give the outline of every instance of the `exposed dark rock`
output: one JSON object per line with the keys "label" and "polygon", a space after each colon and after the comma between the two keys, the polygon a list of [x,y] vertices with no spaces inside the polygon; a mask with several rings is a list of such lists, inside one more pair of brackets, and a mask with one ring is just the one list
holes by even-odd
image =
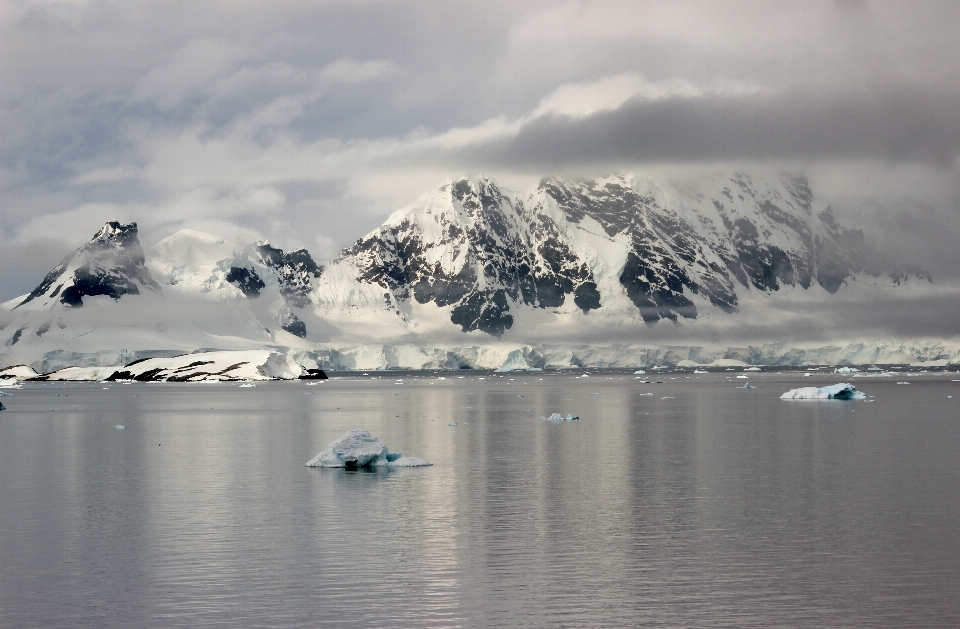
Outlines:
{"label": "exposed dark rock", "polygon": [[260,295],[260,290],[264,288],[265,284],[258,275],[255,270],[242,267],[231,267],[226,276],[226,281],[236,286],[248,298],[258,298]]}
{"label": "exposed dark rock", "polygon": [[[127,294],[140,294],[139,286],[144,286],[151,290],[160,291],[159,286],[152,278],[146,266],[143,250],[138,239],[136,222],[124,225],[114,220],[105,224],[91,240],[73,253],[65,257],[59,265],[49,272],[39,286],[30,293],[18,307],[43,296],[50,298],[60,297],[60,303],[77,308],[83,305],[82,297],[103,295],[118,299]],[[48,289],[62,277],[63,281],[47,296]],[[63,277],[70,266],[75,267],[71,277]]]}
{"label": "exposed dark rock", "polygon": [[299,379],[309,380],[313,379],[320,380],[324,380],[329,378],[322,369],[306,369],[304,373],[299,376]]}
{"label": "exposed dark rock", "polygon": [[303,307],[309,302],[309,293],[312,288],[311,278],[320,278],[323,272],[323,267],[317,264],[306,249],[301,249],[286,253],[265,243],[254,245],[263,263],[277,273],[281,293],[292,307]]}
{"label": "exposed dark rock", "polygon": [[282,326],[282,329],[294,335],[302,338],[306,338],[306,324],[302,321],[295,317],[294,316],[290,322]]}

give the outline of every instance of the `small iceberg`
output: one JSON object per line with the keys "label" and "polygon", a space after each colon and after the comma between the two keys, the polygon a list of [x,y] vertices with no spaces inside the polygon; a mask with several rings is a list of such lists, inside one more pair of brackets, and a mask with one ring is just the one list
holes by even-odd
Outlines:
{"label": "small iceberg", "polygon": [[457,426],[457,422],[455,421],[448,423],[448,426],[451,427],[455,427]]}
{"label": "small iceberg", "polygon": [[540,421],[550,421],[554,423],[558,423],[564,421],[575,421],[579,420],[579,416],[575,416],[571,414],[567,414],[566,417],[562,416],[560,413],[554,412],[549,417],[545,417],[541,416]]}
{"label": "small iceberg", "polygon": [[342,468],[349,470],[372,467],[420,467],[433,465],[428,461],[418,457],[405,457],[400,453],[390,452],[382,441],[363,429],[355,429],[347,432],[330,444],[315,457],[306,463],[307,467]]}
{"label": "small iceberg", "polygon": [[12,393],[8,393],[6,392],[0,391],[0,397],[9,397],[13,395]]}
{"label": "small iceberg", "polygon": [[758,372],[762,370],[758,367],[754,366],[752,367],[748,367],[743,369],[744,372]]}
{"label": "small iceberg", "polygon": [[116,425],[113,428],[117,430],[123,430],[127,427],[124,425],[118,425],[120,424]]}
{"label": "small iceberg", "polygon": [[14,379],[0,379],[0,388],[18,389],[22,389],[22,385],[18,380]]}
{"label": "small iceberg", "polygon": [[239,385],[239,388],[254,388],[257,386],[253,383],[246,383]]}
{"label": "small iceberg", "polygon": [[837,384],[819,388],[813,387],[807,387],[790,390],[781,395],[781,399],[838,400],[859,400],[867,398],[862,392],[857,391],[853,385],[845,383]]}
{"label": "small iceberg", "polygon": [[642,370],[636,370],[634,373],[634,375],[641,375],[646,374],[646,371],[641,369]]}
{"label": "small iceberg", "polygon": [[696,374],[706,374],[710,373],[708,371],[704,370],[695,369],[693,373]]}
{"label": "small iceberg", "polygon": [[5,409],[6,407],[0,401],[0,411],[6,410]]}
{"label": "small iceberg", "polygon": [[748,380],[742,387],[736,387],[739,389],[754,389],[758,387],[751,385]]}

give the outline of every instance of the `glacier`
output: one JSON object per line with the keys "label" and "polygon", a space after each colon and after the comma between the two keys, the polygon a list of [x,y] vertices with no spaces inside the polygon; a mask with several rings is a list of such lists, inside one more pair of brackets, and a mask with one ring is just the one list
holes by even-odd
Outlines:
{"label": "glacier", "polygon": [[[880,295],[889,302],[928,294],[931,278],[921,268],[878,268],[860,231],[841,226],[832,209],[818,202],[804,178],[766,172],[708,173],[690,182],[620,174],[594,180],[568,181],[549,176],[527,191],[511,192],[485,176],[449,179],[393,215],[330,261],[319,263],[306,249],[284,250],[267,241],[239,244],[193,230],[182,230],[149,247],[141,247],[137,225],[110,221],[48,273],[32,292],[0,305],[0,368],[22,365],[42,376],[61,371],[60,378],[104,379],[142,361],[213,352],[274,352],[290,365],[270,377],[294,378],[296,370],[627,368],[678,366],[960,364],[960,338],[877,338],[872,334],[839,334],[840,342],[814,338],[782,341],[784,331],[820,323],[810,307]],[[717,343],[738,326],[761,331],[748,343]],[[234,357],[219,370],[246,359]]]}

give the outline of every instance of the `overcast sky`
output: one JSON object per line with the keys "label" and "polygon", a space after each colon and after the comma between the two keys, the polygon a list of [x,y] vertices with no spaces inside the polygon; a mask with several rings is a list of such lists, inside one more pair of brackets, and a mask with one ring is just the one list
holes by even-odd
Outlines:
{"label": "overcast sky", "polygon": [[303,246],[325,259],[443,180],[465,172],[482,172],[520,190],[548,174],[591,176],[616,171],[653,172],[771,164],[808,173],[816,195],[832,203],[842,217],[901,258],[928,266],[937,278],[960,280],[960,3],[836,1],[774,2],[302,2],[28,2],[0,1],[0,300],[31,290],[52,266],[109,220],[138,221],[146,245],[187,226],[245,243],[263,237],[284,248]]}

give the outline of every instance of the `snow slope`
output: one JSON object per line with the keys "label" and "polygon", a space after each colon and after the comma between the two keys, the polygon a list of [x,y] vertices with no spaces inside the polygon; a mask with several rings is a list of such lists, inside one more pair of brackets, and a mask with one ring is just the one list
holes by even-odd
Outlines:
{"label": "snow slope", "polygon": [[[43,373],[66,367],[111,367],[146,358],[166,358],[199,350],[277,351],[308,368],[540,367],[544,365],[643,366],[685,360],[700,364],[729,359],[765,364],[955,361],[958,353],[952,339],[879,339],[832,331],[824,316],[839,304],[895,303],[931,295],[931,280],[921,269],[878,269],[860,231],[840,226],[831,209],[816,201],[805,179],[772,172],[707,174],[694,180],[657,180],[628,174],[581,182],[547,177],[531,190],[511,193],[486,177],[453,178],[397,212],[326,265],[318,264],[306,250],[285,251],[263,241],[241,246],[209,234],[184,229],[143,251],[135,224],[106,223],[89,242],[62,260],[31,293],[0,308],[0,367],[24,363]],[[818,335],[812,342],[778,342],[787,331]]]}

